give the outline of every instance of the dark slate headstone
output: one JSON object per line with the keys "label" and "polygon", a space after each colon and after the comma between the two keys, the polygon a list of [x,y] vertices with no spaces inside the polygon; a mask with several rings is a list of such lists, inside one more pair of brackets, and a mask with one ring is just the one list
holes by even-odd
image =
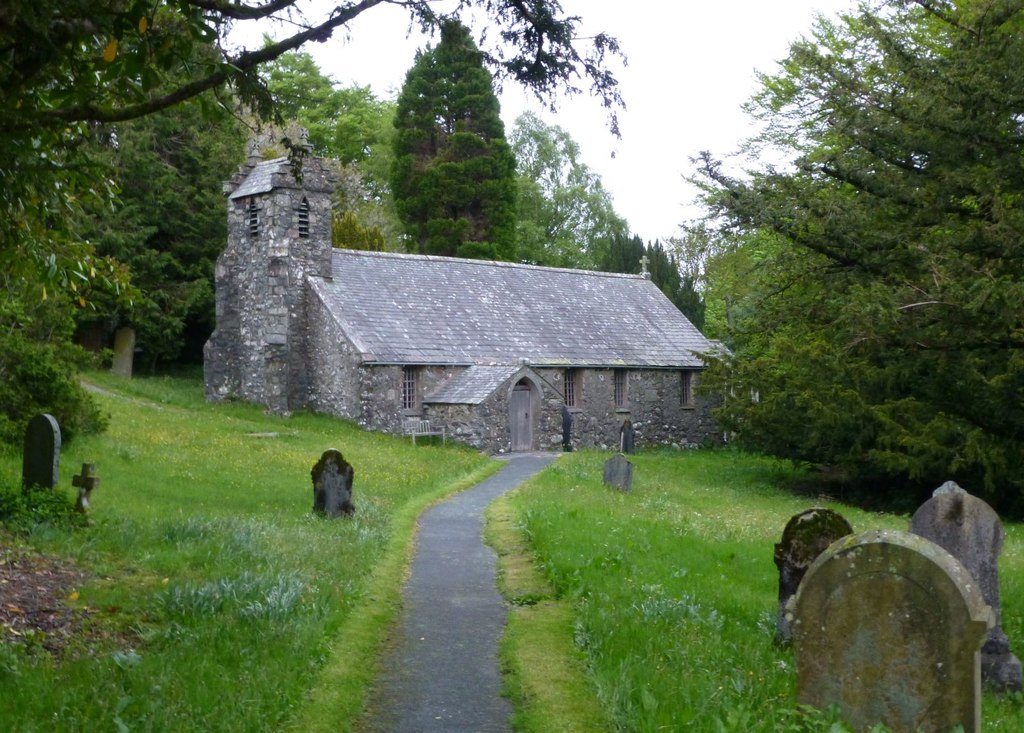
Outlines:
{"label": "dark slate headstone", "polygon": [[567,405],[562,405],[562,444],[564,452],[572,452],[571,436],[573,420],[572,414]]}
{"label": "dark slate headstone", "polygon": [[816,507],[801,512],[790,519],[784,530],[781,542],[775,545],[774,559],[779,571],[779,585],[776,641],[782,645],[791,641],[791,631],[785,612],[786,604],[796,592],[807,570],[816,558],[837,539],[852,533],[852,527],[842,515],[825,508]]}
{"label": "dark slate headstone", "polygon": [[626,419],[620,431],[620,451],[625,454],[633,454],[635,451],[635,431],[630,419]]}
{"label": "dark slate headstone", "polygon": [[836,704],[844,720],[856,731],[868,731],[879,723],[894,731],[948,732],[962,726],[963,733],[981,733],[980,648],[993,622],[992,612],[968,571],[948,552],[925,538],[898,531],[869,531],[835,541],[811,566],[789,606],[795,653],[798,703],[824,709]]}
{"label": "dark slate headstone", "polygon": [[28,424],[25,435],[23,451],[23,488],[28,489],[34,487],[52,489],[57,485],[59,478],[59,463],[61,443],[61,434],[59,426],[55,418],[48,414],[40,414],[32,418]]}
{"label": "dark slate headstone", "polygon": [[313,511],[331,517],[342,515],[351,515],[354,511],[354,505],[352,501],[352,487],[354,472],[352,467],[337,449],[326,450],[311,471],[314,498]]}
{"label": "dark slate headstone", "polygon": [[633,465],[621,452],[606,461],[604,467],[604,483],[625,492],[631,491],[633,475]]}
{"label": "dark slate headstone", "polygon": [[1010,650],[1008,638],[1001,626],[1001,609],[998,561],[1004,538],[1004,531],[998,515],[985,501],[968,493],[953,482],[946,482],[913,515],[910,526],[910,532],[926,538],[942,547],[960,561],[977,582],[987,603],[993,610],[995,622],[981,650],[982,682],[996,691],[1020,691],[1022,687],[1022,673],[1021,662]]}

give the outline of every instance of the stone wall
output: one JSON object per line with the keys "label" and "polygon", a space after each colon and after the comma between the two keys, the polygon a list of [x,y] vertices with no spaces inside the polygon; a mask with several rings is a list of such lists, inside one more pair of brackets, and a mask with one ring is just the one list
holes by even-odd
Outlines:
{"label": "stone wall", "polygon": [[358,352],[316,293],[316,281],[305,285],[310,291],[307,298],[307,318],[308,360],[305,377],[306,389],[306,400],[304,406],[315,411],[334,415],[355,421],[360,418],[360,382],[362,374]]}
{"label": "stone wall", "polygon": [[[583,447],[618,448],[621,427],[627,418],[631,421],[636,432],[636,446],[657,446],[696,447],[717,438],[716,427],[709,412],[715,405],[706,398],[695,396],[690,405],[683,403],[681,370],[673,369],[627,370],[627,398],[625,406],[616,408],[614,400],[614,369],[587,369],[580,371],[576,407],[570,409],[574,416],[573,445]],[[693,371],[691,379],[691,391],[695,393],[700,373]],[[561,385],[564,371],[559,370],[556,382]]]}
{"label": "stone wall", "polygon": [[[448,437],[489,453],[504,453],[510,450],[509,396],[514,384],[527,374],[535,387],[533,437],[535,450],[560,450],[562,445],[563,369],[529,368],[512,377],[480,405],[427,404],[422,411],[402,411],[401,406],[402,366],[365,366],[360,369],[359,423],[367,428],[396,434],[400,433],[403,417],[421,416],[446,429]],[[623,408],[614,407],[614,370],[580,370],[577,398],[579,407],[570,409],[573,414],[572,443],[575,448],[617,449],[621,425],[628,418],[636,429],[636,447],[674,446],[678,448],[697,447],[718,437],[710,414],[711,402],[700,397],[695,398],[691,406],[682,403],[680,370],[628,370],[628,404]],[[421,398],[457,373],[460,367],[422,367],[420,373]],[[697,376],[694,372],[691,387],[696,388]]]}
{"label": "stone wall", "polygon": [[[331,250],[331,183],[327,171],[317,159],[309,158],[304,161],[302,187],[294,181],[286,164],[272,177],[270,191],[228,199],[228,243],[215,268],[217,326],[204,350],[206,397],[212,400],[238,398],[267,405],[270,410],[283,413],[305,404],[307,390],[306,276],[330,274]],[[254,158],[225,185],[225,193],[231,195],[259,165],[268,165]],[[300,213],[304,197],[309,210],[300,236]]]}

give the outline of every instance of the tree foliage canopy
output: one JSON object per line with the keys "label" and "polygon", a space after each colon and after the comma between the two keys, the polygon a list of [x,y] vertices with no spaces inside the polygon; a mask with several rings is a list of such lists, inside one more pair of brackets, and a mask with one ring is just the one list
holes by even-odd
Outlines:
{"label": "tree foliage canopy", "polygon": [[552,266],[597,269],[614,236],[625,236],[629,224],[616,213],[610,195],[601,182],[600,176],[581,161],[579,145],[564,128],[545,124],[537,115],[526,111],[516,120],[510,140],[517,163],[518,187],[518,258],[525,262]]}
{"label": "tree foliage canopy", "polygon": [[794,45],[777,74],[765,76],[750,109],[770,123],[761,142],[788,149],[796,158],[792,169],[763,168],[740,181],[705,155],[702,171],[708,202],[729,231],[742,231],[752,284],[733,333],[739,356],[728,376],[735,394],[757,393],[760,401],[732,400],[723,415],[747,444],[798,459],[841,464],[852,473],[875,480],[908,480],[932,487],[951,477],[1019,512],[1024,472],[1024,177],[1020,154],[1024,137],[1024,3],[1015,0],[888,2],[833,21],[820,20],[811,37]]}

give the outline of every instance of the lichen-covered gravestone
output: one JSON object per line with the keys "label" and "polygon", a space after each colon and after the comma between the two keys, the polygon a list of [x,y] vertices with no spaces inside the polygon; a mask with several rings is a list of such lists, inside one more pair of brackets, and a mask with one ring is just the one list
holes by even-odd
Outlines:
{"label": "lichen-covered gravestone", "polygon": [[337,449],[330,449],[324,452],[311,471],[314,498],[313,511],[331,517],[342,515],[351,515],[354,511],[354,505],[352,501],[352,487],[354,470]]}
{"label": "lichen-covered gravestone", "polygon": [[967,570],[948,552],[924,538],[898,531],[871,531],[849,536],[833,544],[813,563],[788,607],[796,657],[798,702],[822,709],[836,704],[845,720],[859,733],[881,723],[897,733],[946,733],[959,725],[967,733],[979,733],[981,724],[980,647],[993,621],[991,611]]}
{"label": "lichen-covered gravestone", "polygon": [[942,547],[960,561],[979,585],[986,602],[993,610],[995,622],[981,650],[982,682],[996,691],[1020,691],[1022,687],[1022,672],[1020,660],[1010,651],[1009,641],[1001,625],[1001,608],[998,561],[1003,545],[1004,531],[998,515],[985,501],[968,493],[953,482],[946,482],[913,515],[910,526],[910,532],[926,538]]}
{"label": "lichen-covered gravestone", "polygon": [[782,645],[791,641],[791,633],[785,610],[787,602],[796,592],[809,566],[833,542],[853,532],[851,525],[843,516],[827,508],[815,507],[796,514],[787,523],[780,543],[775,545],[774,559],[779,571],[779,585],[776,641]]}
{"label": "lichen-covered gravestone", "polygon": [[633,476],[633,465],[621,452],[614,456],[605,462],[603,479],[605,484],[613,487],[625,492],[631,492]]}
{"label": "lichen-covered gravestone", "polygon": [[59,464],[61,444],[61,431],[55,418],[48,414],[38,414],[30,420],[26,429],[23,447],[23,463],[22,482],[24,489],[39,488],[53,489],[57,484],[59,479]]}

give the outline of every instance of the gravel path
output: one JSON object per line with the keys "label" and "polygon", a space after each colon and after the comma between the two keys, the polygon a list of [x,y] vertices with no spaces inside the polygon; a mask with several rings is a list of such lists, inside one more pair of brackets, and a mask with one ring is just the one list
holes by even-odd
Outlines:
{"label": "gravel path", "polygon": [[376,733],[503,733],[510,730],[511,705],[501,695],[501,681],[496,650],[507,618],[507,607],[495,585],[496,557],[482,541],[483,511],[492,500],[537,473],[556,458],[556,454],[516,454],[506,459],[507,465],[489,479],[427,510],[420,519],[416,552],[404,593],[404,609],[383,674],[378,680],[366,730]]}

